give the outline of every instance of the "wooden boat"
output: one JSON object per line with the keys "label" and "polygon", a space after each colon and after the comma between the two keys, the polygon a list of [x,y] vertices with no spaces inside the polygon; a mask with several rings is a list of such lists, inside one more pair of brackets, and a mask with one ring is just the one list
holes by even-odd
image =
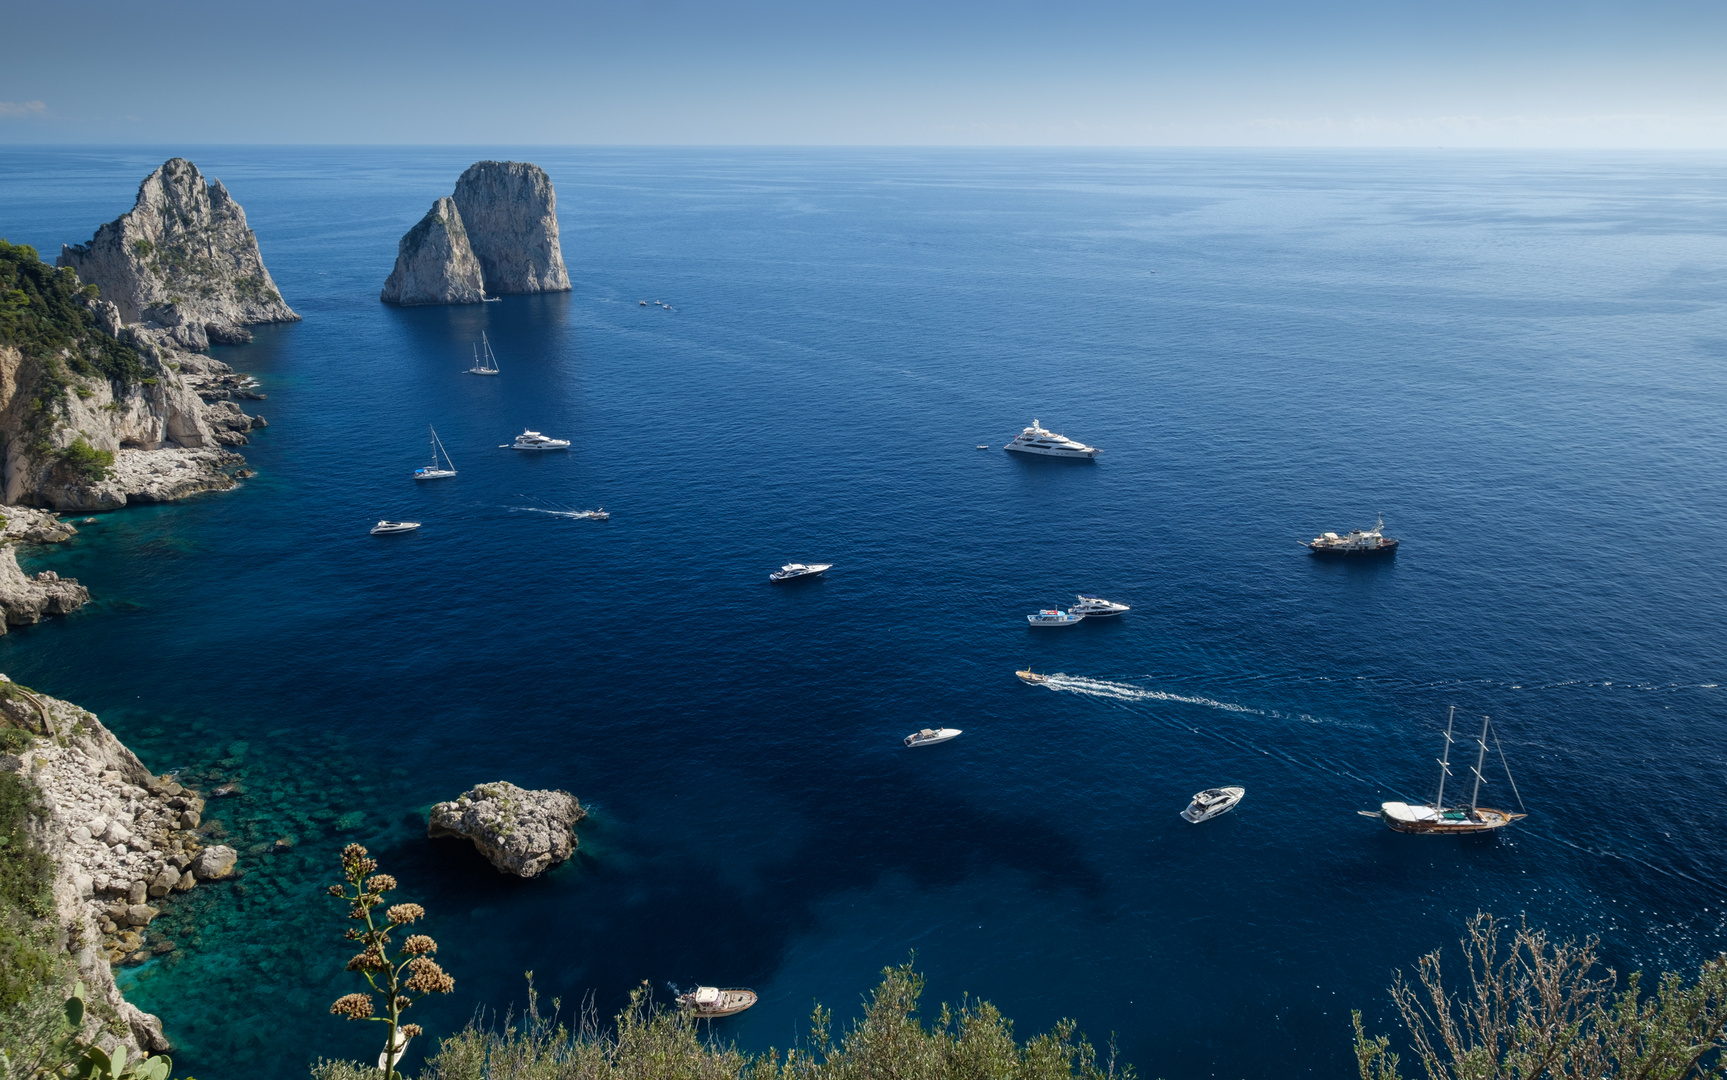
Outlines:
{"label": "wooden boat", "polygon": [[1024,670],[1020,670],[1015,673],[1020,679],[1029,684],[1038,685],[1044,685],[1048,683],[1049,676],[1036,673],[1028,669]]}
{"label": "wooden boat", "polygon": [[719,988],[707,986],[699,986],[692,991],[678,996],[677,1001],[680,1007],[688,1010],[698,1018],[709,1019],[733,1015],[751,1007],[758,1001],[758,995],[752,990],[744,988]]}
{"label": "wooden boat", "polygon": [[[1467,807],[1444,807],[1443,800],[1445,783],[1449,773],[1449,754],[1453,739],[1455,706],[1448,717],[1444,754],[1440,760],[1439,789],[1433,805],[1419,805],[1398,801],[1384,802],[1378,811],[1358,811],[1364,816],[1379,817],[1394,831],[1427,835],[1455,835],[1484,833],[1508,826],[1528,815],[1478,805],[1490,718],[1483,716],[1483,726],[1477,741],[1480,749],[1477,764],[1472,771],[1475,777],[1471,799]],[[1500,757],[1521,809],[1522,804],[1501,748]]]}

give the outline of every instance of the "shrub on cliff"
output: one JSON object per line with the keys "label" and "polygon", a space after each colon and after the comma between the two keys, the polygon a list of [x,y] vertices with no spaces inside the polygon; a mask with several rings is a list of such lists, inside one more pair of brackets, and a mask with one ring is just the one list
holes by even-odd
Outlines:
{"label": "shrub on cliff", "polygon": [[75,375],[98,376],[130,385],[141,382],[147,375],[145,361],[136,350],[102,331],[83,299],[94,294],[95,286],[81,286],[75,272],[56,269],[41,261],[35,249],[27,245],[13,245],[0,238],[0,345],[13,345],[54,375],[61,349],[69,352],[67,363]]}
{"label": "shrub on cliff", "polygon": [[[1632,973],[1616,993],[1616,973],[1599,968],[1596,938],[1552,944],[1544,932],[1522,925],[1513,932],[1507,949],[1502,924],[1487,914],[1471,918],[1461,945],[1469,981],[1462,996],[1454,996],[1444,983],[1439,950],[1419,959],[1415,986],[1398,974],[1390,991],[1427,1080],[1609,1080],[1713,1080],[1727,1073],[1727,953],[1704,963],[1694,983],[1673,972],[1664,973],[1652,992],[1644,993],[1640,973]],[[1400,1060],[1386,1036],[1368,1036],[1358,1011],[1352,1014],[1360,1080],[1401,1080]]]}
{"label": "shrub on cliff", "polygon": [[116,455],[111,451],[95,449],[81,434],[71,445],[59,451],[56,464],[58,469],[65,478],[78,482],[93,483],[105,479],[111,474]]}
{"label": "shrub on cliff", "polygon": [[[58,962],[51,937],[51,918],[55,908],[51,891],[52,867],[47,856],[32,843],[26,830],[27,818],[40,809],[40,798],[33,786],[11,771],[0,771],[0,1015],[13,1015],[54,973]],[[0,1026],[0,1040],[7,1039],[7,1031]]]}

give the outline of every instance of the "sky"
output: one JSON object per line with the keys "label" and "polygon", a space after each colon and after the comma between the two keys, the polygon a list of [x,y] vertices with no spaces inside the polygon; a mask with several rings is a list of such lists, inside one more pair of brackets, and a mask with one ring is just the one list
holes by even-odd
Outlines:
{"label": "sky", "polygon": [[211,2],[121,3],[104,0],[0,0],[0,144],[61,143],[1288,146],[1727,148],[1727,0],[1494,0],[1074,0],[1064,3],[1011,0],[741,0],[737,2],[552,0]]}

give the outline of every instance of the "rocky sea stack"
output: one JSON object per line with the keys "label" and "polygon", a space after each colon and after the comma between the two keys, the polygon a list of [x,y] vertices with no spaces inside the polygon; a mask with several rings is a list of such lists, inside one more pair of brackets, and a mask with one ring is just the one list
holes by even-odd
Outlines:
{"label": "rocky sea stack", "polygon": [[529,878],[570,857],[579,845],[572,827],[587,814],[572,794],[559,790],[527,790],[505,781],[478,785],[452,801],[435,804],[430,811],[428,837],[466,837],[501,872]]}
{"label": "rocky sea stack", "polygon": [[243,210],[218,179],[208,185],[196,166],[184,158],[173,158],[146,177],[140,186],[133,210],[98,228],[89,244],[64,246],[56,265],[74,269],[82,282],[99,286],[102,298],[117,305],[121,321],[167,331],[168,344],[201,352],[212,342],[228,344],[250,341],[249,325],[297,321],[300,317],[284,302],[263,263],[255,235],[249,227]]}
{"label": "rocky sea stack", "polygon": [[484,161],[472,165],[458,180],[453,197],[440,198],[423,219],[400,240],[396,264],[384,287],[380,299],[396,305],[428,305],[478,302],[491,295],[570,291],[571,286],[561,254],[554,188],[547,173],[532,163]]}

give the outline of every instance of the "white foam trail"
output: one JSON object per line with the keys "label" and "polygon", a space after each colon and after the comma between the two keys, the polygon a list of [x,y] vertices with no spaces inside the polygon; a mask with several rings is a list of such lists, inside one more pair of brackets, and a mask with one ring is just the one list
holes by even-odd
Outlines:
{"label": "white foam trail", "polygon": [[1048,676],[1044,684],[1053,690],[1070,692],[1125,701],[1166,701],[1197,705],[1222,711],[1241,714],[1266,715],[1264,710],[1203,697],[1178,694],[1116,682],[1087,678],[1056,673]]}
{"label": "white foam trail", "polygon": [[597,512],[588,510],[561,510],[533,507],[511,507],[510,509],[517,511],[534,512],[580,520],[595,517]]}

